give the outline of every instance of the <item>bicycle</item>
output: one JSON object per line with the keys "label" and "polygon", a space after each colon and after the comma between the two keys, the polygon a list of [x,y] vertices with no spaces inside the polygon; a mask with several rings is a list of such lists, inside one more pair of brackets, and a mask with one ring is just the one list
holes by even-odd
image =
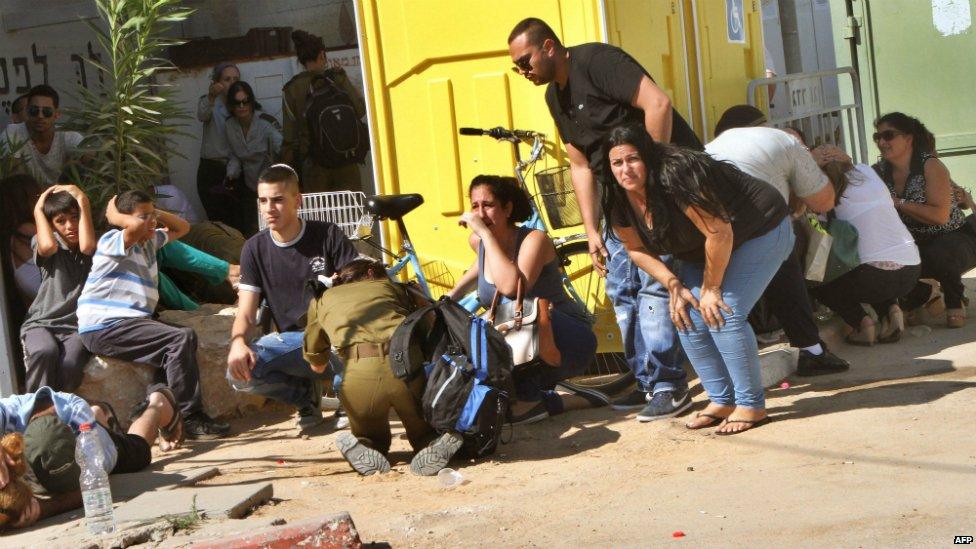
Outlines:
{"label": "bicycle", "polygon": [[[303,203],[299,213],[302,218],[331,221],[339,225],[350,240],[363,242],[375,249],[392,262],[386,270],[392,276],[398,276],[409,265],[412,269],[418,285],[427,297],[433,299],[433,294],[404,221],[405,216],[425,202],[421,194],[381,195],[367,197],[362,192],[341,191],[329,193],[312,193],[303,195]],[[612,309],[605,310],[601,316],[594,313],[603,297],[603,278],[598,276],[591,262],[585,233],[552,238],[562,269],[563,284],[571,298],[591,314],[591,322],[610,337],[618,331]],[[538,207],[539,196],[530,193],[524,179],[544,153],[544,134],[520,130],[508,130],[499,127],[488,130],[461,127],[461,135],[485,135],[514,144],[516,160],[515,174],[520,186],[530,195],[533,214],[523,225],[551,232]],[[634,379],[621,351],[598,352],[583,376],[572,379],[575,383],[598,389],[611,394],[618,393],[634,384]],[[564,181],[562,186],[551,180],[541,197],[548,217],[560,219],[555,228],[571,227],[582,223],[573,192]],[[372,231],[374,222],[386,219],[395,223],[401,240],[400,249],[393,251],[374,241]],[[479,307],[476,295],[472,292],[459,302],[474,313]],[[523,139],[532,140],[529,158],[523,161],[519,147]]]}

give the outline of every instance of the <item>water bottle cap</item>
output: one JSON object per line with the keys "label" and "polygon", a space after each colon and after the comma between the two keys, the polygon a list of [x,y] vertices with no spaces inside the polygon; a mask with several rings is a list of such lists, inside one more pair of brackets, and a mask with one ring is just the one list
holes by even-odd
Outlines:
{"label": "water bottle cap", "polygon": [[82,423],[79,427],[79,431],[82,432],[86,432],[91,430],[92,428],[92,423]]}

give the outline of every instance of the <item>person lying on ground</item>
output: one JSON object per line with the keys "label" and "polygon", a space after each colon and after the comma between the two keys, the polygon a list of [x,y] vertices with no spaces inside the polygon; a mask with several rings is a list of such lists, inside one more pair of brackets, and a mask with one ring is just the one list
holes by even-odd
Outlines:
{"label": "person lying on ground", "polygon": [[462,215],[460,223],[471,230],[468,243],[476,254],[476,260],[448,295],[456,300],[477,283],[479,303],[486,308],[490,307],[496,291],[501,291],[503,303],[515,299],[519,282],[523,285],[525,299],[547,298],[553,306],[551,313],[552,330],[560,357],[560,363],[535,365],[513,371],[516,387],[515,402],[511,408],[513,424],[533,423],[568,410],[609,405],[609,398],[601,392],[566,382],[569,378],[581,375],[594,358],[597,342],[585,310],[567,295],[562,280],[560,264],[553,243],[543,231],[517,226],[531,215],[529,198],[512,177],[480,175],[472,180],[469,190],[472,209]]}
{"label": "person lying on ground", "polygon": [[[94,354],[147,364],[159,369],[176,396],[186,427],[186,435],[195,439],[211,439],[226,436],[231,428],[228,424],[214,420],[203,411],[197,359],[197,336],[191,328],[171,325],[152,318],[159,297],[156,252],[172,240],[178,240],[190,227],[185,221],[170,213],[155,209],[150,195],[143,191],[131,190],[110,199],[106,213],[107,222],[121,229],[111,229],[99,239],[90,274],[78,302],[79,333],[86,348]],[[164,228],[157,228],[157,220]]]}
{"label": "person lying on ground", "polygon": [[33,209],[37,232],[32,244],[35,262],[41,273],[42,279],[38,294],[29,309],[21,330],[26,372],[26,390],[33,392],[44,386],[57,390],[72,391],[81,385],[83,370],[91,355],[82,343],[78,330],[77,306],[82,289],[91,269],[93,255],[97,244],[88,197],[75,185],[53,185],[43,192]]}
{"label": "person lying on ground", "polygon": [[[82,503],[79,484],[80,469],[75,459],[75,439],[83,424],[92,424],[100,444],[104,459],[103,466],[109,474],[138,472],[151,463],[151,448],[159,435],[163,437],[159,446],[164,452],[180,447],[183,426],[174,395],[165,385],[157,384],[148,390],[148,398],[134,410],[135,419],[126,433],[122,432],[109,407],[104,405],[92,406],[79,396],[42,387],[35,392],[0,399],[0,433],[23,433],[24,455],[37,486],[37,491],[46,493],[49,497],[40,499],[34,494],[13,527],[26,527],[41,519],[81,507]],[[13,461],[0,446],[0,490],[12,480],[10,468]]]}

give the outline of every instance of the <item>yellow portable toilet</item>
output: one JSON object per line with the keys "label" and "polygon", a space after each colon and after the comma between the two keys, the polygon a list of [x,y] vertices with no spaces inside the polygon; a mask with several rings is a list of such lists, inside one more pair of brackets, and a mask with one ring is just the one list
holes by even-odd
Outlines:
{"label": "yellow portable toilet", "polygon": [[[467,208],[466,185],[478,174],[511,175],[515,161],[511,146],[484,138],[458,136],[458,127],[503,127],[540,131],[548,136],[546,154],[536,171],[565,164],[564,151],[544,100],[544,87],[537,87],[512,72],[506,39],[512,27],[525,17],[538,17],[548,22],[567,46],[600,40],[621,46],[637,59],[669,94],[675,107],[704,138],[715,115],[731,104],[744,102],[747,81],[762,74],[761,34],[754,0],[581,0],[574,2],[543,0],[531,3],[513,0],[416,0],[412,1],[356,0],[372,134],[376,187],[383,194],[418,192],[425,196],[425,204],[404,218],[434,293],[444,293],[475,258],[467,244],[467,231],[457,225],[458,216]],[[613,312],[600,290],[586,299],[598,302],[596,330],[604,352],[621,350]],[[727,13],[740,14],[743,43],[727,40],[726,24],[715,30]],[[581,226],[553,232],[555,237],[582,232]],[[530,192],[537,192],[534,179],[529,179]],[[719,9],[732,3],[734,10]],[[395,244],[399,235],[388,234]]]}

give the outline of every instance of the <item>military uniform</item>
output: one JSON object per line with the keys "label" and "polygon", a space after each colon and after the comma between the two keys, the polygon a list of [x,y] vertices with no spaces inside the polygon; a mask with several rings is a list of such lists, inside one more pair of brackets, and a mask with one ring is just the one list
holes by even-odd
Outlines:
{"label": "military uniform", "polygon": [[[291,79],[283,88],[283,134],[282,157],[300,172],[302,192],[319,192],[345,190],[362,191],[358,164],[354,163],[337,168],[326,168],[319,165],[308,155],[311,140],[308,127],[304,119],[305,103],[312,80],[323,72],[303,71]],[[366,113],[365,102],[360,93],[352,85],[344,71],[340,68],[332,69],[332,78],[336,85],[349,94],[357,115],[362,118]]]}
{"label": "military uniform", "polygon": [[393,408],[402,422],[414,451],[423,449],[436,435],[424,419],[420,399],[426,382],[421,375],[408,384],[394,376],[389,364],[389,343],[396,329],[415,306],[404,287],[385,279],[360,281],[341,285],[326,291],[321,298],[313,300],[309,306],[303,349],[305,359],[312,365],[327,365],[331,347],[335,346],[337,353],[345,365],[339,398],[348,415],[351,432],[365,445],[386,454],[389,450],[391,439],[388,409]]}

